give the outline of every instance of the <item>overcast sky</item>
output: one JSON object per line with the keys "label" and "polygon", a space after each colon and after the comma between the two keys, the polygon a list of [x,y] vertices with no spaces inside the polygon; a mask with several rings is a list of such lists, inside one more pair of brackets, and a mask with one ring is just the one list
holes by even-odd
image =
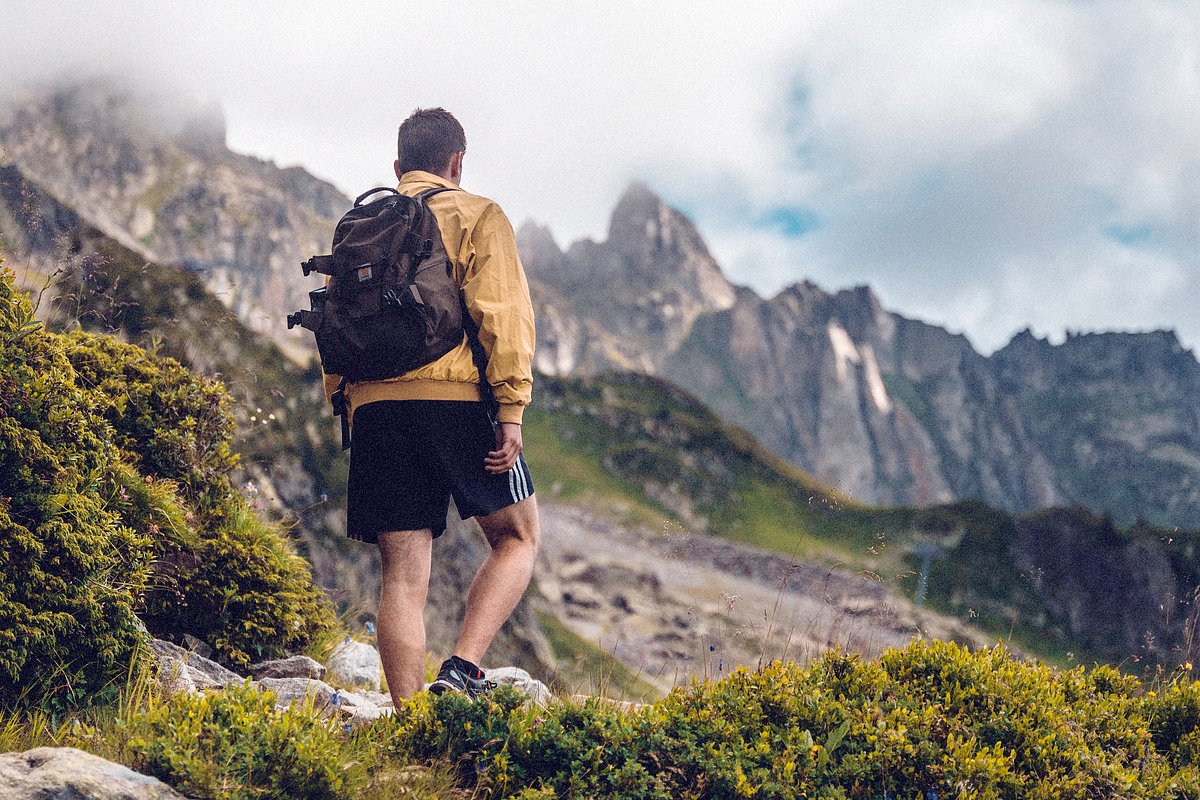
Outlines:
{"label": "overcast sky", "polygon": [[1200,343],[1200,2],[1008,0],[945,2],[526,2],[20,2],[0,0],[0,88],[63,73],[128,73],[189,98],[216,101],[225,111],[230,147],[287,165],[300,164],[351,194],[389,181],[396,125],[416,106],[444,105],[461,119],[469,137],[463,185],[499,200],[517,224],[530,217],[549,226],[563,246],[580,237],[604,238],[610,210],[628,181],[639,179],[693,218],[730,278],[768,295],[805,278],[829,290],[867,283],[888,308],[966,333],[980,350],[990,353],[1026,325],[1058,342],[1064,331],[1176,329],[1190,348]]}

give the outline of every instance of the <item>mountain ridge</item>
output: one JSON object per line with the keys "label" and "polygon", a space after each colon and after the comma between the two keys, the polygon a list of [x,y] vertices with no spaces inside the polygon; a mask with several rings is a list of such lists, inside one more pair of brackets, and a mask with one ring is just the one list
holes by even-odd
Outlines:
{"label": "mountain ridge", "polygon": [[708,400],[723,417],[744,426],[779,456],[867,503],[924,505],[975,497],[1015,513],[1077,502],[1115,515],[1126,524],[1140,518],[1192,528],[1200,524],[1200,364],[1171,331],[1073,334],[1059,345],[1020,330],[1007,345],[991,355],[980,355],[965,336],[888,310],[867,285],[830,293],[808,281],[795,282],[768,299],[726,280],[692,224],[643,185],[633,185],[617,204],[606,241],[581,240],[562,251],[544,226],[522,225],[520,242],[540,314],[538,366],[549,374],[595,374],[610,369],[635,369],[674,381]]}
{"label": "mountain ridge", "polygon": [[[887,310],[869,286],[828,292],[805,280],[766,298],[727,279],[694,224],[643,184],[634,183],[617,202],[604,242],[583,239],[562,249],[545,226],[522,224],[519,237],[539,324],[535,366],[548,375],[588,375],[629,369],[663,377],[705,398],[722,417],[746,428],[777,455],[867,503],[924,504],[976,497],[1016,513],[1078,501],[1127,523],[1142,517],[1160,524],[1197,527],[1200,515],[1200,366],[1176,336],[1151,332],[1073,337],[1057,345],[1021,332],[995,354],[981,355],[963,335]],[[268,333],[302,359],[312,355],[311,343],[281,329],[284,312],[303,305],[307,288],[293,261],[326,249],[333,222],[350,201],[298,168],[286,169],[227,151],[220,119],[181,113],[168,133],[123,132],[120,121],[140,124],[133,96],[87,96],[77,86],[0,117],[0,142],[7,161],[93,224],[147,256],[164,251],[203,276],[205,285],[254,330]]]}

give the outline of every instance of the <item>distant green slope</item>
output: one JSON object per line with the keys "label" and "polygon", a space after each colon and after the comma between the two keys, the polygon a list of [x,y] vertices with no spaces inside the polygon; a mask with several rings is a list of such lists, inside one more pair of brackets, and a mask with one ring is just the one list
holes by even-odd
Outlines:
{"label": "distant green slope", "polygon": [[724,423],[703,402],[665,381],[643,375],[613,374],[589,378],[538,377],[536,403],[526,415],[525,442],[542,494],[588,504],[626,520],[653,526],[673,526],[731,539],[803,560],[817,560],[876,575],[905,596],[914,597],[925,551],[929,553],[927,596],[930,607],[960,616],[1032,652],[1057,661],[1107,661],[1127,664],[1200,662],[1200,552],[1200,534],[1162,530],[1144,524],[1119,530],[1107,519],[1080,508],[1052,510],[1020,518],[973,500],[924,509],[867,507],[857,503],[765,451],[747,432]]}
{"label": "distant green slope", "polygon": [[541,479],[541,490],[566,499],[595,502],[643,523],[676,525],[697,532],[710,533],[794,556],[843,559],[870,538],[859,521],[830,512],[855,506],[848,498],[770,453],[745,431],[721,421],[707,406],[682,390],[660,379],[625,372],[594,378],[537,377],[537,402],[528,411],[524,437]]}

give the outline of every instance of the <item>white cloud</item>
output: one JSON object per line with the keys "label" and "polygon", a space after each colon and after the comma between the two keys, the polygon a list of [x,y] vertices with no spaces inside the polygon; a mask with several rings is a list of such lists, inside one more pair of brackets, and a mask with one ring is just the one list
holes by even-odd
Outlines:
{"label": "white cloud", "polygon": [[[611,207],[627,181],[640,177],[691,213],[734,279],[767,292],[807,277],[830,289],[869,282],[889,307],[967,331],[979,346],[994,347],[1027,322],[1049,333],[1068,327],[1177,327],[1190,345],[1200,342],[1200,321],[1191,298],[1200,287],[1200,21],[1189,3],[1014,0],[990,4],[924,0],[901,4],[828,0],[757,3],[423,3],[364,0],[336,6],[319,2],[93,3],[0,1],[0,86],[31,76],[105,69],[136,74],[191,98],[216,98],[226,110],[231,146],[329,177],[349,194],[389,180],[396,124],[415,106],[445,105],[462,119],[469,138],[466,185],[500,200],[517,222],[529,215],[550,225],[561,242],[604,234]],[[799,208],[821,225],[800,241],[762,223],[779,208]]]}

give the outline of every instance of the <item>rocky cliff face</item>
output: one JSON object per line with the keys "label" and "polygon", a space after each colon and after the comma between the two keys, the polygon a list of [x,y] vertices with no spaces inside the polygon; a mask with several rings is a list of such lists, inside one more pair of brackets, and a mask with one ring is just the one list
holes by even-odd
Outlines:
{"label": "rocky cliff face", "polygon": [[863,501],[886,504],[928,504],[973,496],[1014,512],[1080,502],[1128,521],[1141,517],[1163,524],[1200,527],[1200,365],[1170,332],[1078,336],[1057,347],[1024,332],[991,358],[976,353],[964,337],[887,311],[867,287],[830,294],[809,283],[797,284],[768,299],[727,283],[690,222],[638,185],[618,203],[606,242],[583,241],[561,252],[546,230],[525,225],[520,241],[539,310],[538,367],[551,374],[632,368],[666,377],[700,396],[726,418],[749,429],[777,454]]}
{"label": "rocky cliff face", "polygon": [[[209,289],[254,330],[284,336],[283,314],[302,305],[317,279],[302,277],[297,263],[310,255],[327,251],[335,222],[350,202],[333,187],[298,168],[281,169],[269,162],[233,153],[226,148],[224,122],[219,109],[185,109],[95,79],[43,93],[30,93],[0,110],[0,164],[16,165],[23,174],[106,235],[153,262],[183,266],[200,274]],[[292,344],[308,343],[297,335]]]}
{"label": "rocky cliff face", "polygon": [[[892,313],[866,287],[832,294],[805,282],[767,299],[727,281],[690,220],[635,183],[617,203],[605,242],[580,241],[563,251],[547,229],[528,223],[518,233],[538,315],[537,369],[549,374],[591,374],[620,368],[662,376],[691,390],[786,459],[866,502],[923,504],[974,496],[1015,512],[1077,501],[1127,522],[1142,517],[1160,524],[1200,527],[1200,368],[1172,333],[1079,335],[1056,347],[1025,332],[990,358],[977,354],[963,336]],[[348,201],[333,188],[306,173],[228,152],[217,111],[167,112],[161,102],[93,83],[31,97],[0,111],[0,159],[99,230],[150,260],[185,265],[246,324],[285,345],[310,346],[311,337],[287,336],[282,314],[305,305],[306,284],[295,262],[327,247],[331,228]]]}
{"label": "rocky cliff face", "polygon": [[537,366],[546,373],[559,374],[616,368],[655,373],[668,353],[679,347],[700,314],[732,307],[737,292],[724,277],[690,220],[664,204],[642,184],[633,184],[620,199],[605,242],[579,241],[562,253],[547,230],[527,223],[517,236],[531,282],[535,285],[541,335],[538,344]]}

